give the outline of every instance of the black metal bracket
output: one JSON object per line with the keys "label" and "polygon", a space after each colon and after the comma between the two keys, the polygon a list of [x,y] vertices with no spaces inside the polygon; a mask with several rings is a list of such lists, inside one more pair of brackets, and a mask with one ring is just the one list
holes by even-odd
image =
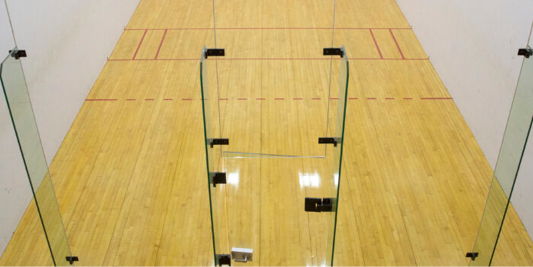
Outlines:
{"label": "black metal bracket", "polygon": [[212,139],[208,139],[209,141],[210,146],[212,149],[214,145],[229,145],[229,139],[227,138],[214,138]]}
{"label": "black metal bracket", "polygon": [[206,49],[205,54],[206,55],[204,55],[206,59],[211,56],[225,56],[225,51],[226,50],[217,48],[213,48],[211,49]]}
{"label": "black metal bracket", "polygon": [[316,198],[305,198],[305,211],[308,212],[331,212],[333,211],[333,207],[335,200],[335,198],[322,198],[324,199]]}
{"label": "black metal bracket", "polygon": [[341,57],[342,58],[344,57],[344,53],[341,48],[324,48],[323,51],[323,55],[326,56],[335,56],[337,55]]}
{"label": "black metal bracket", "polygon": [[227,254],[217,254],[218,265],[220,266],[225,265],[231,266],[231,255]]}
{"label": "black metal bracket", "polygon": [[320,137],[318,141],[319,144],[334,144],[335,148],[339,142],[340,144],[341,138],[331,137]]}
{"label": "black metal bracket", "polygon": [[25,50],[20,50],[16,49],[14,50],[9,50],[9,54],[13,57],[18,60],[19,59],[22,57],[27,57],[27,54]]}
{"label": "black metal bracket", "polygon": [[211,183],[213,184],[213,187],[216,187],[216,184],[226,184],[226,173],[220,172],[210,172],[209,174]]}
{"label": "black metal bracket", "polygon": [[72,265],[74,262],[78,262],[79,260],[78,256],[66,256],[66,260]]}
{"label": "black metal bracket", "polygon": [[479,255],[479,253],[477,252],[468,252],[467,254],[466,252],[466,257],[469,258],[471,258],[472,261],[476,261],[475,260]]}
{"label": "black metal bracket", "polygon": [[529,58],[532,54],[533,56],[533,49],[531,47],[527,46],[528,47],[519,49],[518,54],[519,56],[523,56],[527,58]]}

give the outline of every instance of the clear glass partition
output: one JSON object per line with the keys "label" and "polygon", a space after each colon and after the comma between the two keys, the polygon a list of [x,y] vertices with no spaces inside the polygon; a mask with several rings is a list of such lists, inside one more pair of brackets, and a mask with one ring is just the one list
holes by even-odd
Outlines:
{"label": "clear glass partition", "polygon": [[[206,155],[214,249],[215,265],[227,264],[227,257],[232,258],[232,265],[250,261],[254,265],[332,265],[341,167],[348,84],[348,59],[345,48],[341,47],[343,57],[333,60],[333,84],[338,83],[338,91],[332,90],[322,109],[318,108],[318,100],[283,99],[270,95],[273,90],[267,86],[253,85],[253,78],[259,80],[269,78],[282,88],[295,89],[296,84],[306,84],[305,77],[288,79],[275,70],[296,67],[288,61],[262,65],[262,72],[256,73],[256,77],[242,77],[254,86],[246,97],[234,99],[218,95],[216,73],[222,69],[224,58],[206,57],[207,51],[204,47],[200,67],[200,72]],[[313,108],[322,111],[321,118],[329,118],[327,136],[323,127],[313,129],[305,123],[318,119],[319,115],[308,111]],[[252,70],[261,63],[245,62],[236,64],[243,71]],[[242,252],[253,251],[247,258],[241,258]],[[326,144],[318,143],[321,137],[327,137]],[[305,156],[316,152],[317,156]],[[329,92],[326,82],[324,91]],[[289,153],[297,151],[303,154]]]}
{"label": "clear glass partition", "polygon": [[515,182],[521,166],[524,153],[528,140],[530,134],[533,116],[533,57],[525,57],[523,63],[514,98],[507,124],[498,159],[495,169],[478,232],[477,238],[472,253],[475,253],[475,259],[470,261],[470,266],[486,266],[491,265],[494,255],[502,230],[507,212],[509,208]]}
{"label": "clear glass partition", "polygon": [[16,47],[12,52],[2,63],[0,67],[0,79],[3,91],[24,164],[37,209],[44,231],[54,265],[70,265],[67,259],[71,254],[67,238],[58,206],[46,159],[43,150],[28,91],[26,85],[25,79],[20,59]]}

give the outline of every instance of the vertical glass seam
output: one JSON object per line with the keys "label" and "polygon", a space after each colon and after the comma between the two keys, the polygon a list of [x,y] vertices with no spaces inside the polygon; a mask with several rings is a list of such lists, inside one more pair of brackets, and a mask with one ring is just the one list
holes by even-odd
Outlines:
{"label": "vertical glass seam", "polygon": [[335,218],[333,238],[332,251],[332,256],[330,265],[333,266],[334,260],[335,245],[337,225],[338,209],[339,204],[340,200],[340,193],[341,179],[342,165],[343,153],[344,137],[345,125],[347,105],[348,94],[349,76],[349,65],[348,56],[343,46],[343,51],[345,52],[346,60],[346,81],[344,105],[343,121],[342,132],[340,148],[339,169],[338,181],[337,190],[337,199],[335,209]]}
{"label": "vertical glass seam", "polygon": [[213,213],[211,193],[211,184],[209,170],[209,150],[208,146],[207,133],[206,129],[207,125],[205,114],[204,92],[203,75],[203,62],[205,50],[205,46],[202,53],[200,65],[200,78],[202,106],[203,115],[204,131],[204,140],[206,156],[207,175],[209,199],[210,210],[211,228],[213,248],[214,262],[216,267],[217,264],[216,249],[216,242],[214,230]]}

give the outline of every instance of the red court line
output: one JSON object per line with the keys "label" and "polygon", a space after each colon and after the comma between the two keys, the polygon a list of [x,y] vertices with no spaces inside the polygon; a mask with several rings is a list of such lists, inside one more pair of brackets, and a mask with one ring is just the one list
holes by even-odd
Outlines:
{"label": "red court line", "polygon": [[425,61],[430,59],[428,58],[349,58],[349,60],[354,60],[359,61],[359,60],[363,61],[367,60],[372,61],[370,60],[375,60],[394,61]]}
{"label": "red court line", "polygon": [[[217,30],[331,30],[331,27],[224,27],[218,28],[217,26]],[[143,29],[139,28],[123,29],[126,31],[155,30],[153,31],[160,30],[169,30],[173,31],[182,30],[213,30],[213,28],[201,27],[196,28],[194,27],[182,27],[180,28],[145,28]],[[336,27],[335,30],[358,30],[381,29],[385,29],[406,30],[410,30],[413,28],[407,27]]]}
{"label": "red court line", "polygon": [[373,33],[372,29],[369,29],[371,34],[376,47],[379,53],[381,59],[383,59],[383,56],[378,44]]}
{"label": "red court line", "polygon": [[395,37],[395,36],[392,31],[392,29],[389,29],[389,31],[399,51],[401,55],[402,59],[405,59],[404,55],[398,43],[396,38]]}
{"label": "red court line", "polygon": [[164,41],[168,30],[165,30],[160,43],[156,54],[154,60],[157,60],[159,53],[161,49],[162,45]]}
{"label": "red court line", "polygon": [[135,60],[137,54],[141,46],[146,35],[148,30],[145,30],[145,31],[136,50],[134,55],[132,59],[133,60]]}
{"label": "red court line", "polygon": [[116,101],[119,99],[86,99],[86,101]]}
{"label": "red court line", "polygon": [[[220,57],[222,58],[217,58],[217,60],[226,60],[230,61],[234,60],[241,61],[253,61],[270,60],[274,61],[293,60],[332,60],[329,58],[224,58]],[[333,60],[341,60],[337,58],[336,58]]]}
{"label": "red court line", "polygon": [[[283,61],[307,60],[311,61],[316,60],[332,60],[329,58],[219,58],[216,60],[223,61],[223,60],[230,61],[270,61],[268,60],[277,61]],[[398,58],[349,58],[349,60],[361,61],[372,60],[378,60],[393,61],[397,60],[402,61],[425,61],[430,59],[428,58],[404,58],[406,59]],[[191,58],[187,58],[165,59],[161,59],[108,59],[108,61],[156,61],[154,60],[161,61],[198,61],[201,59]],[[342,60],[337,58],[333,58],[333,60]]]}
{"label": "red court line", "polygon": [[[421,97],[420,100],[451,100],[454,98],[448,97]],[[103,98],[99,99],[87,99],[84,101],[117,101],[120,99],[106,99]],[[384,100],[396,100],[396,97],[385,97]],[[408,100],[412,100],[415,98],[409,97],[398,98],[399,99]],[[180,100],[187,101],[192,101],[192,98],[183,98]],[[379,98],[373,97],[368,97],[367,100],[376,100]],[[146,98],[145,101],[155,101],[155,98]],[[162,98],[166,101],[170,101],[174,100],[174,98]],[[300,97],[292,98],[294,100],[306,100]],[[137,101],[137,99],[127,98],[126,101]],[[228,98],[218,98],[222,101],[227,100],[231,100]],[[269,98],[256,98],[256,100],[266,100]],[[248,98],[234,98],[240,100],[248,100]],[[285,98],[274,98],[274,100],[285,100]],[[333,97],[329,100],[339,100],[339,98]],[[320,100],[323,98],[311,98],[311,100]],[[351,97],[350,100],[359,100],[359,98],[355,98]],[[207,100],[206,98],[201,100]],[[364,99],[366,98],[361,98]]]}

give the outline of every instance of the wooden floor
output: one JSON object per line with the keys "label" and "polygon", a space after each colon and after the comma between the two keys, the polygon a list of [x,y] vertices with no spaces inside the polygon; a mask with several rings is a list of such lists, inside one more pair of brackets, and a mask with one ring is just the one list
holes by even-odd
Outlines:
{"label": "wooden floor", "polygon": [[[199,72],[199,58],[203,46],[214,47],[212,5],[211,0],[142,0],[99,77],[50,167],[51,174],[73,254],[80,257],[80,265],[213,265],[213,253],[206,174]],[[472,249],[488,191],[492,171],[477,143],[406,20],[394,0],[337,0],[334,46],[345,45],[350,61],[349,93],[335,256],[335,265],[468,265],[464,254]],[[218,64],[222,133],[231,140],[231,150],[244,152],[307,155],[323,153],[325,147],[316,145],[316,138],[324,134],[328,99],[330,60],[322,56],[322,48],[331,46],[333,0],[275,0],[261,1],[239,0],[216,0],[217,47],[226,48],[226,55]],[[303,213],[303,197],[320,196],[326,189],[317,186],[314,179],[326,172],[320,159],[227,159],[222,167],[228,172],[228,182],[218,203],[228,218],[219,218],[223,247],[246,246],[254,248],[254,261],[246,265],[321,265],[325,263],[325,231],[320,224],[320,215]],[[51,265],[40,223],[32,202],[0,260],[0,265]],[[533,244],[514,210],[510,209],[495,257],[494,265],[533,265]],[[217,90],[210,65],[210,90]],[[339,71],[337,59],[333,68],[334,73]],[[334,74],[334,91],[339,74]]]}

